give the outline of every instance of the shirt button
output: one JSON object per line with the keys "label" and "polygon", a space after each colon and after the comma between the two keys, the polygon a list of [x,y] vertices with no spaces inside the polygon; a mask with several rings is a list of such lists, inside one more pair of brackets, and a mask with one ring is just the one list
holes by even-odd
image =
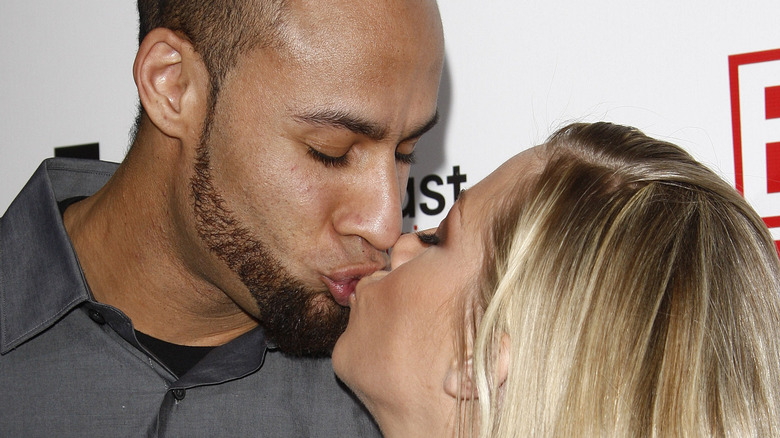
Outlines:
{"label": "shirt button", "polygon": [[178,388],[180,389],[176,389],[172,390],[173,395],[176,400],[180,401],[184,399],[186,395],[186,390],[184,389]]}
{"label": "shirt button", "polygon": [[101,313],[100,314],[97,310],[91,309],[90,309],[88,313],[90,318],[96,323],[100,325],[104,325],[106,322],[104,318]]}

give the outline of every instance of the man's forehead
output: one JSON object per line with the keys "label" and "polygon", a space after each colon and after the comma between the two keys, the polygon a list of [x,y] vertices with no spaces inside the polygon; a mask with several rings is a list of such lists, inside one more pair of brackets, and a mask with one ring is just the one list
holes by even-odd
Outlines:
{"label": "man's forehead", "polygon": [[283,37],[295,57],[302,61],[322,61],[334,56],[352,52],[357,56],[368,47],[375,49],[395,47],[411,43],[422,48],[431,44],[439,45],[441,36],[441,23],[435,1],[425,0],[319,0],[314,2],[303,0],[292,0],[287,7],[282,25]]}

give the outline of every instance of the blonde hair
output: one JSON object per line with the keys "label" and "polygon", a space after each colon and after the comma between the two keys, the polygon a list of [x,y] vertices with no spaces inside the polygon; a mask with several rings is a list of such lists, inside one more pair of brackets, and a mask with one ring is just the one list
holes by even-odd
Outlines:
{"label": "blonde hair", "polygon": [[[543,147],[548,161],[539,176],[517,186],[515,199],[503,200],[486,236],[486,261],[474,302],[473,355],[474,379],[479,397],[479,437],[572,436],[780,436],[780,319],[780,269],[776,248],[762,220],[734,189],[675,145],[650,138],[634,128],[604,123],[571,125],[556,132]],[[496,362],[504,333],[511,339],[509,376],[501,386],[495,377]]]}

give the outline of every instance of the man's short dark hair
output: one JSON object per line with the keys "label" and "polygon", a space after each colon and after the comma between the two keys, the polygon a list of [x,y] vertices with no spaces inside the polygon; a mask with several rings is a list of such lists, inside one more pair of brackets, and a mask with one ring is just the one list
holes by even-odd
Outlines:
{"label": "man's short dark hair", "polygon": [[[151,30],[160,27],[172,30],[187,38],[201,57],[207,69],[210,78],[209,113],[213,110],[221,84],[225,76],[236,64],[240,56],[256,48],[273,44],[278,38],[279,24],[286,0],[138,0],[139,24],[139,45]],[[144,109],[140,108],[138,122]]]}

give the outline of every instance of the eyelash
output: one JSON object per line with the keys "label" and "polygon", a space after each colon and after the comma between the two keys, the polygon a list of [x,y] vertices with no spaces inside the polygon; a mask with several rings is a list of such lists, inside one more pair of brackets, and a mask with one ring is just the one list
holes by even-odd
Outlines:
{"label": "eyelash", "polygon": [[416,157],[414,151],[408,154],[404,154],[397,152],[395,154],[395,160],[403,164],[411,165],[415,163]]}
{"label": "eyelash", "polygon": [[436,246],[440,244],[440,239],[435,233],[431,232],[418,232],[416,234],[421,243],[428,245]]}
{"label": "eyelash", "polygon": [[[350,163],[346,154],[336,157],[330,156],[322,153],[313,148],[309,147],[307,152],[312,158],[328,167],[333,167],[338,168],[347,166]],[[415,163],[415,156],[414,152],[407,154],[396,152],[395,157],[396,161],[403,164],[410,165]]]}
{"label": "eyelash", "polygon": [[337,168],[346,166],[348,163],[348,158],[346,154],[336,157],[330,156],[322,153],[313,148],[309,147],[308,153],[312,158],[328,167],[335,167]]}

